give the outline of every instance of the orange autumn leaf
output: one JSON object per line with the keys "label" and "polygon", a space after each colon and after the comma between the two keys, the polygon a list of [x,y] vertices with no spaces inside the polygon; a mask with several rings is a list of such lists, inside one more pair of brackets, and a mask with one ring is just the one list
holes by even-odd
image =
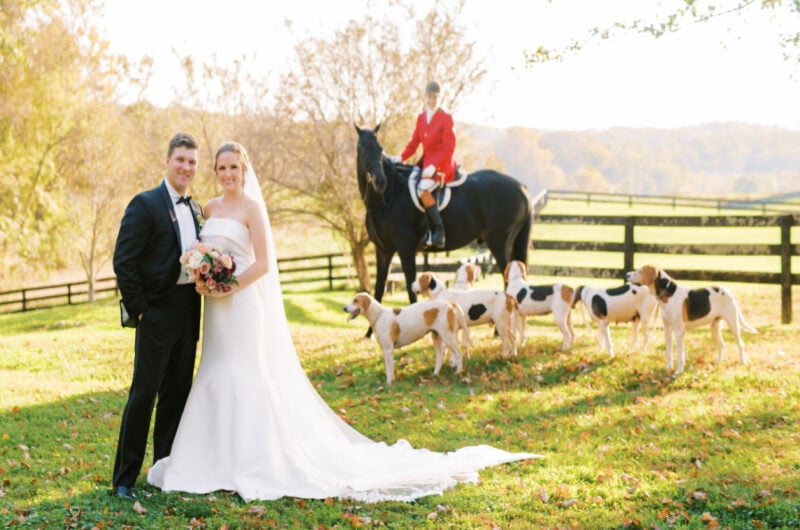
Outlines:
{"label": "orange autumn leaf", "polygon": [[560,484],[556,489],[556,496],[562,499],[568,499],[570,496],[570,489],[568,485],[564,484]]}

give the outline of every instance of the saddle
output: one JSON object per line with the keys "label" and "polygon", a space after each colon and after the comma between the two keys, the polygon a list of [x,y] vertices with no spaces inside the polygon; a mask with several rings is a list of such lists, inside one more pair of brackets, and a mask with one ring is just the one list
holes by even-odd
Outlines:
{"label": "saddle", "polygon": [[[450,202],[451,196],[451,188],[459,186],[465,183],[468,176],[466,172],[462,170],[460,165],[456,167],[456,178],[453,180],[444,184],[444,186],[438,186],[431,192],[437,203],[440,212],[444,210]],[[419,179],[421,178],[418,173],[416,178],[408,178],[408,190],[413,203],[418,210],[424,213],[425,209],[420,201],[416,191]]]}

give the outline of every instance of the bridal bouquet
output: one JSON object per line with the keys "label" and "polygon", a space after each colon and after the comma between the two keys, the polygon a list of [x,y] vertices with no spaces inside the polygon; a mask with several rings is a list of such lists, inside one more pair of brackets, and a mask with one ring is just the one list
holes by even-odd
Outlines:
{"label": "bridal bouquet", "polygon": [[221,247],[197,241],[181,256],[180,261],[197,284],[202,282],[209,291],[229,292],[232,285],[239,285],[235,275],[236,265],[232,256],[222,252]]}

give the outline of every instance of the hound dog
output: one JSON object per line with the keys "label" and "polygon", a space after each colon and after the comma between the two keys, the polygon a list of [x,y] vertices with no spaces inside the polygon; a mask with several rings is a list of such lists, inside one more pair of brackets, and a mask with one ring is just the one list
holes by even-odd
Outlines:
{"label": "hound dog", "polygon": [[468,326],[474,326],[484,324],[494,324],[502,341],[503,357],[507,358],[511,355],[517,356],[517,346],[513,327],[514,315],[517,311],[517,304],[513,299],[500,290],[483,289],[467,291],[444,288],[444,284],[432,272],[423,272],[412,285],[412,291],[417,294],[424,295],[436,300],[444,300],[458,304],[467,317],[466,321]]}
{"label": "hound dog", "polygon": [[611,356],[615,356],[608,323],[632,322],[631,336],[629,346],[630,351],[639,351],[638,331],[641,324],[643,338],[640,350],[646,349],[649,335],[648,327],[657,307],[657,301],[646,286],[627,283],[620,286],[606,289],[587,286],[579,286],[576,290],[573,306],[579,302],[583,303],[592,319],[599,325],[599,341],[601,349],[607,350]]}
{"label": "hound dog", "polygon": [[365,291],[357,294],[343,309],[350,314],[349,321],[360,315],[364,315],[374,332],[375,337],[383,352],[386,372],[386,384],[391,385],[393,378],[393,354],[395,349],[412,343],[432,332],[434,348],[436,353],[434,375],[439,373],[445,353],[445,347],[451,350],[451,363],[456,369],[456,373],[462,373],[462,355],[458,342],[458,332],[462,330],[462,339],[468,349],[469,333],[465,323],[465,319],[458,306],[442,300],[433,300],[418,302],[402,308],[391,309],[382,305]]}
{"label": "hound dog", "polygon": [[527,265],[520,261],[510,261],[504,271],[504,277],[506,284],[506,293],[514,297],[518,303],[523,339],[524,341],[525,317],[552,313],[556,324],[563,334],[562,352],[571,349],[574,341],[574,331],[571,319],[571,314],[574,293],[572,288],[561,283],[537,286],[532,286],[527,283]]}
{"label": "hound dog", "polygon": [[471,263],[465,263],[460,266],[456,272],[455,281],[452,288],[455,290],[467,290],[471,287],[472,283],[480,279],[481,275],[481,269],[480,265]]}
{"label": "hound dog", "polygon": [[627,273],[627,280],[633,283],[649,286],[656,296],[661,310],[665,335],[666,361],[666,369],[671,370],[673,365],[672,348],[672,337],[674,333],[677,355],[677,365],[674,375],[682,373],[685,367],[685,355],[684,338],[686,330],[709,324],[718,348],[717,362],[722,362],[725,350],[725,345],[721,335],[721,320],[726,321],[736,340],[741,363],[746,364],[748,360],[741,334],[741,329],[754,333],[758,332],[744,320],[739,304],[733,292],[725,287],[717,286],[695,289],[679,284],[665,272],[652,265],[647,265],[638,270]]}

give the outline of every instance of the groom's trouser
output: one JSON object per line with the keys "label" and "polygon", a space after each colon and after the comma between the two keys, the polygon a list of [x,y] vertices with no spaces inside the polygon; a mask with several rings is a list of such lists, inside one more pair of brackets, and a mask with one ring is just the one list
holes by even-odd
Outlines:
{"label": "groom's trouser", "polygon": [[153,434],[154,442],[154,461],[169,455],[178,425],[192,382],[197,344],[200,299],[194,290],[194,284],[177,286],[168,303],[150,305],[136,329],[133,378],[122,420],[113,476],[113,486],[133,486],[142,468],[152,413],[157,397],[156,416]]}

